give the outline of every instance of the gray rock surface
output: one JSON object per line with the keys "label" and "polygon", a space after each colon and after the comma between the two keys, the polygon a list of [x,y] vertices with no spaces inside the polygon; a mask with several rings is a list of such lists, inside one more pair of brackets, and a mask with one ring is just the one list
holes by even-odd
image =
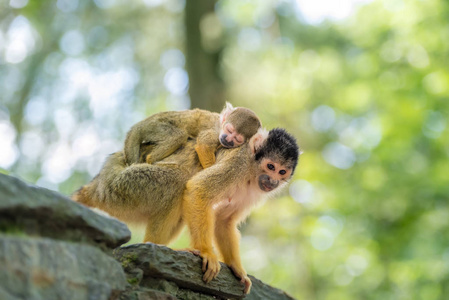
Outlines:
{"label": "gray rock surface", "polygon": [[130,240],[130,232],[126,225],[113,218],[102,216],[58,193],[47,189],[29,185],[18,179],[0,173],[0,231],[7,232],[22,232],[29,235],[50,237],[50,238],[74,241],[80,241],[94,245],[98,245],[104,249],[117,247]]}
{"label": "gray rock surface", "polygon": [[76,299],[117,299],[121,291],[125,290],[127,284],[126,277],[119,262],[99,249],[91,246],[48,239],[38,239],[26,237],[19,237],[4,235],[0,235],[0,293],[1,299],[40,299],[44,300],[57,299],[65,300]]}
{"label": "gray rock surface", "polygon": [[[235,277],[230,269],[223,263],[218,277],[207,284],[202,281],[201,260],[200,258],[188,252],[175,251],[167,247],[148,243],[143,244],[135,244],[118,248],[114,250],[113,254],[122,264],[128,276],[129,281],[140,287],[159,290],[175,296],[180,299],[213,299],[213,297],[221,299],[236,299],[246,297],[243,293],[244,285]],[[294,299],[290,296],[281,290],[272,287],[251,276],[253,284],[250,294],[244,299]]]}
{"label": "gray rock surface", "polygon": [[[163,278],[174,283],[181,288],[188,288],[195,291],[218,296],[222,298],[241,298],[243,295],[244,285],[233,275],[231,271],[226,265],[222,264],[222,268],[216,279],[207,284],[202,281],[203,273],[201,269],[201,259],[191,253],[175,251],[167,247],[155,245],[149,242],[144,244],[135,244],[119,248],[114,251],[114,255],[122,264],[126,270],[131,270],[138,268],[142,270],[144,277]],[[142,280],[141,286],[145,284],[145,280]]]}
{"label": "gray rock surface", "polygon": [[273,287],[264,283],[260,280],[250,275],[250,277],[252,284],[251,292],[244,299],[255,300],[261,299],[268,300],[293,300],[294,298],[289,295],[285,292],[279,289]]}
{"label": "gray rock surface", "polygon": [[139,288],[138,290],[129,290],[121,294],[120,300],[177,300],[178,298],[167,293],[156,290],[143,288]]}

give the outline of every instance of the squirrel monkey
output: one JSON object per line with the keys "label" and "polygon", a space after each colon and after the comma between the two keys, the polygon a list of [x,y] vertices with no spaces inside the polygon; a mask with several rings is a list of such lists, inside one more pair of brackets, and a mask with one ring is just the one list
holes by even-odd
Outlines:
{"label": "squirrel monkey", "polygon": [[[182,196],[186,181],[197,172],[215,161],[215,151],[218,144],[218,134],[221,125],[220,142],[230,148],[243,142],[257,131],[261,125],[259,119],[251,110],[244,108],[234,108],[228,102],[221,114],[198,110],[160,113],[150,117],[134,126],[128,134],[124,151],[114,153],[109,156],[99,174],[89,183],[81,188],[72,195],[72,199],[88,206],[101,209],[127,223],[142,223],[146,224],[145,242],[149,241],[160,244],[168,244],[176,235],[184,224],[181,218],[181,210]],[[213,160],[201,161],[201,146],[207,148],[205,144],[199,144],[212,127],[214,148],[210,151]],[[156,159],[152,164],[145,163],[147,154]],[[150,147],[140,141],[147,141]],[[130,156],[135,158],[129,162]],[[167,146],[171,153],[167,153]],[[130,155],[126,155],[127,148]]]}
{"label": "squirrel monkey", "polygon": [[[195,148],[196,139],[188,139],[184,146],[176,150],[173,154],[153,164],[139,163],[127,165],[123,150],[110,155],[98,175],[89,183],[81,188],[72,195],[72,199],[88,206],[101,209],[127,223],[135,223],[146,224],[144,241],[167,245],[178,235],[187,221],[192,237],[193,248],[200,250],[206,270],[205,279],[210,280],[218,274],[219,266],[211,245],[213,236],[224,261],[245,284],[245,291],[248,293],[251,283],[241,264],[238,247],[239,237],[237,226],[248,214],[260,195],[283,185],[293,172],[297,162],[298,150],[293,138],[280,129],[274,129],[267,134],[260,131],[253,136],[250,141],[239,148],[231,149],[218,149],[217,154],[217,163],[210,168],[202,170]],[[185,191],[188,180],[188,189]]]}
{"label": "squirrel monkey", "polygon": [[261,122],[254,112],[246,108],[240,107],[235,108],[227,102],[225,107],[220,114],[198,109],[182,111],[173,111],[157,113],[136,124],[129,130],[125,142],[124,150],[126,162],[130,165],[134,163],[145,162],[151,164],[161,160],[170,155],[186,143],[189,137],[197,137],[197,142],[195,149],[203,168],[209,167],[215,163],[215,152],[220,145],[226,148],[234,148],[240,146],[258,131],[261,126]]}
{"label": "squirrel monkey", "polygon": [[223,260],[241,280],[245,285],[245,293],[249,292],[252,283],[242,265],[239,253],[239,241],[240,235],[237,227],[249,214],[251,210],[262,198],[275,189],[284,186],[291,177],[297,164],[299,151],[295,138],[282,129],[274,129],[267,133],[254,135],[248,146],[221,152],[217,154],[217,163],[209,168],[197,173],[187,182],[183,200],[183,217],[189,228],[193,253],[198,250],[203,260],[202,268],[204,273],[203,280],[208,283],[219,274],[220,266],[217,256],[212,248],[215,244]]}

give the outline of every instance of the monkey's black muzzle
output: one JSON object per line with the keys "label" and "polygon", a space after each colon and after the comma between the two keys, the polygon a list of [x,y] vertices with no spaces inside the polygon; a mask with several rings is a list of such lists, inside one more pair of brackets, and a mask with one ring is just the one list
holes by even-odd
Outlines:
{"label": "monkey's black muzzle", "polygon": [[265,192],[269,192],[278,187],[279,183],[279,181],[271,179],[271,177],[266,174],[263,174],[259,176],[259,178],[258,183],[261,190]]}
{"label": "monkey's black muzzle", "polygon": [[221,143],[223,147],[228,148],[233,148],[234,146],[234,142],[232,141],[229,142],[226,140],[227,136],[226,134],[222,134],[220,138],[220,143]]}

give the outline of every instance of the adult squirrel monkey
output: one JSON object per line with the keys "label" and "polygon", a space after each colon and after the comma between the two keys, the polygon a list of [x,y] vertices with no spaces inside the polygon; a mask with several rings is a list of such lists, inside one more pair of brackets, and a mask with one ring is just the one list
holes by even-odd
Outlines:
{"label": "adult squirrel monkey", "polygon": [[[154,115],[135,125],[128,133],[124,150],[110,155],[98,175],[89,183],[73,193],[72,199],[88,206],[101,209],[127,223],[146,223],[145,242],[149,241],[160,244],[168,244],[176,235],[184,225],[181,216],[182,196],[187,180],[199,171],[214,162],[216,149],[219,142],[227,147],[238,146],[256,132],[260,126],[259,118],[250,110],[245,108],[234,108],[228,102],[221,114],[200,110],[194,110],[179,112],[167,112]],[[212,138],[205,141],[204,137],[210,133],[211,127],[214,134]],[[210,155],[214,159],[207,159]],[[145,163],[149,160],[151,164]]]}
{"label": "adult squirrel monkey", "polygon": [[249,291],[251,283],[242,266],[239,255],[239,234],[236,226],[247,216],[262,194],[267,193],[283,185],[293,172],[298,160],[298,148],[293,138],[282,129],[274,129],[267,133],[261,130],[240,148],[230,149],[217,149],[217,163],[209,168],[202,170],[195,148],[197,140],[189,138],[184,145],[169,156],[153,164],[139,163],[127,165],[123,150],[110,155],[99,174],[89,183],[81,188],[72,195],[72,199],[91,207],[99,208],[127,223],[146,223],[144,242],[151,242],[159,244],[168,244],[177,236],[187,221],[192,237],[192,247],[201,251],[205,272],[204,279],[208,282],[218,274],[219,264],[212,247],[214,236],[216,245],[224,260],[245,284],[245,292]]}
{"label": "adult squirrel monkey", "polygon": [[146,162],[150,164],[161,160],[170,155],[187,142],[188,138],[197,138],[195,149],[198,155],[201,165],[205,168],[209,167],[215,163],[215,152],[220,145],[226,148],[237,148],[254,135],[261,126],[261,122],[255,113],[249,109],[241,107],[234,108],[229,102],[225,107],[220,114],[198,109],[181,111],[173,111],[157,113],[137,123],[129,130],[125,142],[124,151],[127,164]]}
{"label": "adult squirrel monkey", "polygon": [[284,186],[291,177],[296,167],[299,155],[299,150],[295,139],[283,129],[274,129],[268,132],[261,130],[251,139],[249,144],[240,148],[219,152],[217,156],[217,163],[195,175],[187,182],[183,200],[183,218],[189,228],[191,239],[192,250],[198,250],[203,260],[204,281],[209,282],[219,274],[220,266],[217,256],[214,251],[213,246],[215,244],[223,260],[242,281],[245,285],[245,293],[249,292],[252,283],[242,265],[239,252],[239,241],[240,235],[237,227],[249,214],[252,208],[266,195],[274,190]]}

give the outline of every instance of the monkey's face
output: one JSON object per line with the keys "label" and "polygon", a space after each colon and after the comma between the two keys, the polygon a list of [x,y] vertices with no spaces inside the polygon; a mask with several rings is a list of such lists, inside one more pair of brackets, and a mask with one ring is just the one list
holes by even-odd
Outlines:
{"label": "monkey's face", "polygon": [[292,173],[292,169],[287,167],[276,161],[272,159],[267,158],[263,158],[259,166],[262,173],[258,178],[258,183],[261,190],[265,192],[269,192],[277,188],[280,184],[285,182],[291,177]]}
{"label": "monkey's face", "polygon": [[234,126],[230,123],[225,122],[220,132],[219,140],[221,145],[226,148],[233,148],[241,146],[245,141],[245,137],[236,130]]}

